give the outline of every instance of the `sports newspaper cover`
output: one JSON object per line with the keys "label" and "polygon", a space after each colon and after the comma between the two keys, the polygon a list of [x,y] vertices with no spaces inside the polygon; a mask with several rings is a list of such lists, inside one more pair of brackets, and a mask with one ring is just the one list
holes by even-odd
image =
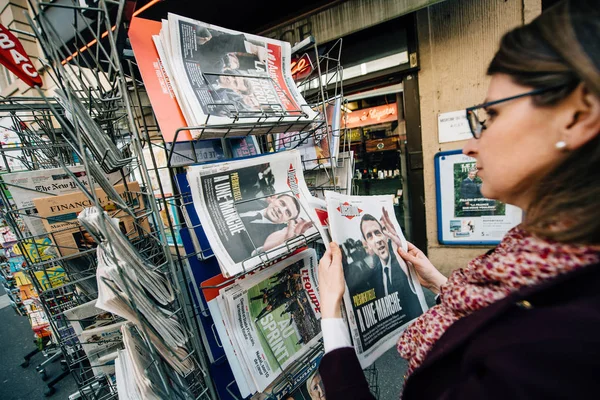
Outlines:
{"label": "sports newspaper cover", "polygon": [[320,320],[320,308],[316,267],[318,260],[314,250],[310,249],[288,258],[283,261],[220,291],[221,316],[225,316],[228,333],[236,353],[242,359],[242,363],[257,390],[262,392],[289,366],[313,348],[321,337]]}
{"label": "sports newspaper cover", "polygon": [[189,168],[188,177],[194,205],[212,249],[218,260],[225,276],[232,276],[250,270],[263,263],[304,245],[309,241],[318,238],[319,224],[315,225],[318,218],[308,202],[312,198],[304,181],[299,153],[295,150],[283,153],[279,153],[216,164],[193,166]]}
{"label": "sports newspaper cover", "polygon": [[407,244],[394,214],[393,196],[349,196],[326,191],[326,197],[331,237],[342,247],[342,259],[347,289],[344,295],[344,302],[354,346],[362,367],[366,368],[385,352],[394,346],[399,335],[412,321],[423,313],[427,308],[423,293],[416,274],[411,265],[407,265],[397,253],[398,246],[407,249]]}

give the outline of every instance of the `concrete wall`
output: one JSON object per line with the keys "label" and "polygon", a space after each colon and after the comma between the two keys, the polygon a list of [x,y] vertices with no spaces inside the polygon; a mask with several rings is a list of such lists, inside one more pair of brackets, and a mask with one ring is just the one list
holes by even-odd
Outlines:
{"label": "concrete wall", "polygon": [[465,266],[469,260],[486,251],[485,247],[475,248],[471,247],[441,246],[437,240],[436,205],[436,196],[433,158],[437,152],[462,148],[466,142],[438,143],[437,117],[439,113],[459,110],[478,103],[484,99],[489,79],[484,73],[497,48],[500,39],[503,33],[534,18],[541,12],[541,0],[448,0],[423,9],[417,12],[420,66],[419,79],[424,165],[425,195],[427,226],[428,254],[433,264],[446,274],[456,268]]}

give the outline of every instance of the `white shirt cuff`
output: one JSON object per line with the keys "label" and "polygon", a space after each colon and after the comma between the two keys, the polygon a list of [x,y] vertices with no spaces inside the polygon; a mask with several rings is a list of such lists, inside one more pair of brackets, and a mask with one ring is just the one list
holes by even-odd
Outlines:
{"label": "white shirt cuff", "polygon": [[325,318],[321,320],[321,326],[323,334],[324,347],[325,353],[328,353],[339,348],[348,347],[352,347],[351,342],[346,324],[342,318]]}

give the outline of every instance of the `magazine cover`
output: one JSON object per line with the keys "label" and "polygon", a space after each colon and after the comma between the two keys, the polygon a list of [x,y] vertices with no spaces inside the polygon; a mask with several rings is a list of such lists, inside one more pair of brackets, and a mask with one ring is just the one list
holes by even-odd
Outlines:
{"label": "magazine cover", "polygon": [[[188,124],[193,126],[238,123],[272,122],[279,123],[284,115],[284,121],[304,120],[299,126],[313,119],[316,115],[306,104],[292,79],[290,65],[291,47],[289,43],[226,29],[169,13],[168,23],[163,25],[162,36],[163,47],[170,48],[169,60],[161,60],[171,65],[173,76],[178,78],[173,83],[179,90],[179,103],[187,103],[188,107],[182,107]],[[170,46],[165,46],[165,37],[167,29]],[[192,132],[192,136],[201,132]]]}
{"label": "magazine cover", "polygon": [[[60,255],[65,256],[98,247],[97,244],[89,233],[79,225],[77,217],[82,210],[94,205],[82,191],[58,196],[44,197],[33,199],[34,204],[43,222],[46,231],[50,233]],[[111,213],[115,218],[119,218],[119,227],[122,233],[132,236],[137,235],[133,218],[122,211],[118,211],[115,205],[101,189],[96,189],[96,197],[105,210]],[[126,192],[125,185],[118,185],[114,188],[122,197],[126,197],[130,193],[140,193],[140,185],[136,182],[129,182],[127,189],[131,192]],[[144,202],[142,197],[138,195],[134,198],[127,198],[134,210],[140,210],[144,208]],[[145,220],[145,231],[150,231],[148,221]]]}
{"label": "magazine cover", "polygon": [[416,274],[411,265],[407,265],[401,257],[397,255],[397,247],[407,248],[407,244],[394,214],[393,196],[349,196],[327,191],[326,195],[331,237],[342,248],[342,258],[347,289],[344,295],[344,302],[354,346],[362,367],[366,368],[385,352],[394,346],[399,335],[412,321],[423,313],[427,308],[423,293]]}
{"label": "magazine cover", "polygon": [[[60,195],[70,193],[79,192],[80,190],[73,178],[66,172],[64,168],[55,168],[30,171],[26,171],[4,174],[2,178],[10,191],[16,206],[19,209],[28,209],[21,211],[24,213],[23,220],[32,235],[37,236],[47,233],[44,227],[42,219],[37,216],[37,211],[34,207],[33,199],[41,197],[46,194],[51,195]],[[69,169],[82,185],[89,187],[89,179],[83,165],[68,167]],[[122,182],[122,175],[118,172],[107,174],[107,178],[112,185]]]}
{"label": "magazine cover", "polygon": [[[341,96],[338,96],[325,102],[325,105],[321,104],[314,108],[318,115],[317,119],[323,119],[323,126],[318,127],[315,131],[303,132],[294,132],[292,131],[276,134],[275,147],[276,151],[283,151],[293,149],[298,149],[301,153],[304,169],[306,171],[313,170],[320,167],[331,167],[331,160],[337,159],[339,151],[340,134],[341,124]],[[325,117],[322,109],[325,108]]]}
{"label": "magazine cover", "polygon": [[310,249],[287,259],[278,264],[259,273],[252,277],[233,286],[226,299],[234,332],[243,356],[259,391],[265,390],[281,372],[311,348],[321,338],[320,319],[320,310],[316,272],[317,258],[314,250]]}
{"label": "magazine cover", "polygon": [[318,238],[317,227],[312,223],[318,219],[307,203],[311,196],[304,182],[299,153],[294,151],[217,164],[189,167],[188,176],[194,205],[211,246],[212,250],[219,260],[225,276],[231,276],[252,269],[263,262],[288,252],[292,247],[303,246],[307,241]]}

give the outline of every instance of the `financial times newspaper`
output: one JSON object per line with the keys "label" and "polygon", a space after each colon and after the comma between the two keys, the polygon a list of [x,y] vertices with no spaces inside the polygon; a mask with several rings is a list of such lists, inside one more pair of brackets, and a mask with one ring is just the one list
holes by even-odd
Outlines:
{"label": "financial times newspaper", "polygon": [[292,78],[290,65],[291,47],[289,43],[227,29],[169,13],[168,22],[163,22],[159,46],[169,50],[163,51],[162,62],[170,66],[172,77],[171,83],[177,87],[176,94],[188,124],[196,126],[238,123],[273,122],[301,120],[299,127],[314,118],[316,113],[306,105]]}
{"label": "financial times newspaper", "polygon": [[279,256],[318,237],[318,230],[314,223],[318,219],[308,203],[311,196],[304,182],[299,152],[290,151],[242,160],[190,167],[188,177],[194,205],[212,249],[220,263],[224,276],[231,276],[250,270],[263,263]]}
{"label": "financial times newspaper", "polygon": [[221,297],[234,345],[257,390],[262,392],[288,367],[313,348],[321,337],[320,320],[320,307],[316,274],[317,257],[315,251],[310,249],[293,256],[234,285],[222,290]]}
{"label": "financial times newspaper", "polygon": [[395,217],[392,196],[349,196],[327,191],[326,197],[331,236],[342,248],[344,273],[347,289],[344,295],[344,302],[354,346],[362,367],[367,367],[386,351],[393,347],[399,335],[411,322],[425,311],[427,307],[422,290],[415,272],[411,265],[407,265],[397,253],[399,245],[406,250],[407,244]]}

